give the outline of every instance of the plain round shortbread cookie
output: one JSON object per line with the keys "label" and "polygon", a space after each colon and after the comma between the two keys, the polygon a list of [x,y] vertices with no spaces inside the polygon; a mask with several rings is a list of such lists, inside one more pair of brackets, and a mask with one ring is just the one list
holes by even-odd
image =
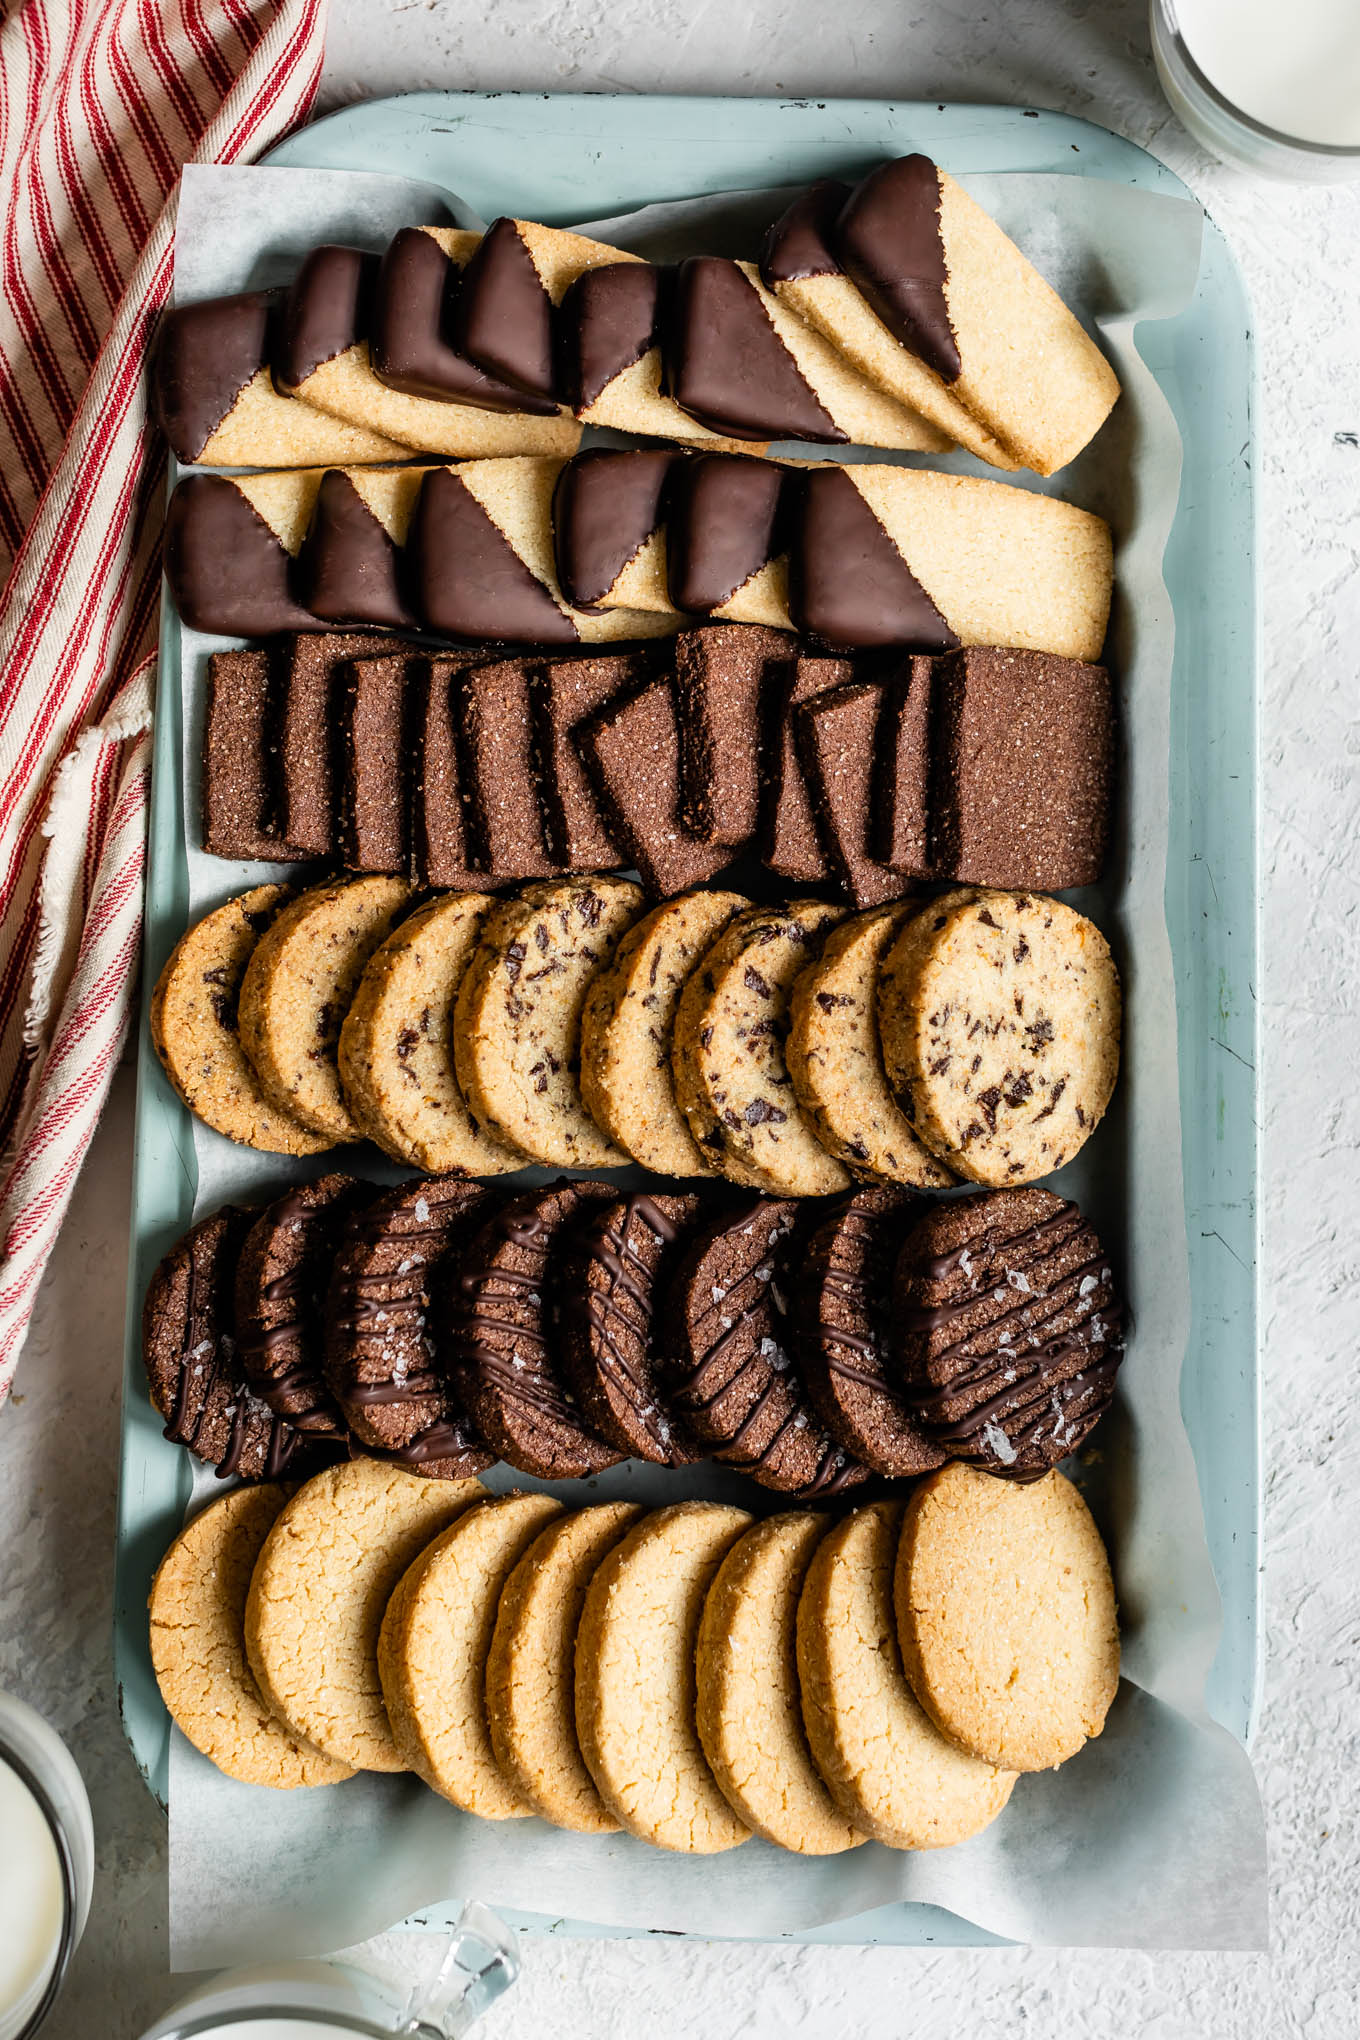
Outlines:
{"label": "plain round shortbread cookie", "polygon": [[252,1578],[243,1628],[251,1668],[268,1703],[291,1727],[329,1755],[355,1768],[390,1772],[406,1768],[393,1740],[384,1705],[377,1661],[378,1635],[389,1596],[419,1551],[484,1491],[478,1481],[428,1481],[377,1460],[359,1459],[328,1468],[305,1484],[284,1508],[265,1542]]}
{"label": "plain round shortbread cookie", "polygon": [[293,895],[287,886],[260,886],[206,915],[180,938],[162,970],[150,1003],[150,1035],[167,1077],[182,1101],[203,1123],[232,1140],[264,1152],[303,1155],[321,1152],[334,1144],[332,1137],[310,1130],[289,1112],[280,1111],[266,1096],[242,1047],[237,1024],[238,995],[250,956],[278,909]]}
{"label": "plain round shortbread cookie", "polygon": [[333,1141],[354,1141],[362,1136],[342,1095],[337,1057],[340,1027],[368,960],[412,895],[408,882],[398,878],[374,876],[330,883],[309,890],[279,914],[254,949],[242,980],[239,1019],[242,1044],[267,1098]]}
{"label": "plain round shortbread cookie", "polygon": [[802,1719],[796,1653],[797,1606],[806,1570],[831,1519],[813,1511],[769,1517],[748,1530],[725,1556],[705,1603],[697,1647],[697,1725],[707,1760],[723,1792],[741,1819],[763,1838],[798,1853],[823,1856],[855,1847],[867,1838],[836,1807],[813,1763]]}
{"label": "plain round shortbread cookie", "polygon": [[716,1173],[695,1141],[675,1097],[672,1072],[672,1039],[676,1010],[685,979],[737,912],[750,906],[743,896],[729,892],[700,890],[662,902],[626,933],[611,965],[592,980],[581,1016],[581,1091],[587,1110],[611,1139],[641,1165],[663,1176],[710,1176]]}
{"label": "plain round shortbread cookie", "polygon": [[404,919],[370,956],[340,1031],[338,1058],[341,1085],[346,1103],[359,1129],[392,1157],[430,1173],[499,1174],[524,1166],[526,1156],[476,1122],[457,1080],[452,1039],[453,1010],[458,991],[490,910],[498,903],[489,894],[453,893],[431,900]]}
{"label": "plain round shortbread cookie", "polygon": [[450,1802],[485,1819],[523,1818],[535,1811],[499,1768],[490,1739],[485,1696],[486,1668],[501,1591],[526,1548],[563,1506],[548,1495],[513,1492],[480,1502],[466,1511],[416,1558],[392,1594],[381,1628],[377,1659],[393,1738],[405,1764]]}
{"label": "plain round shortbread cookie", "polygon": [[1000,1188],[1025,1184],[1056,1171],[1080,1149],[1104,1113],[1118,1074],[1121,1006],[1119,980],[1106,940],[1094,924],[1058,900],[1034,893],[978,892],[961,905],[938,900],[909,920],[884,960],[879,979],[879,1024],[885,1066],[894,1094],[923,1142],[961,1177]]}
{"label": "plain round shortbread cookie", "polygon": [[723,1556],[753,1520],[744,1510],[695,1500],[671,1506],[649,1515],[608,1554],[590,1582],[576,1642],[576,1725],[580,1748],[603,1800],[627,1831],[662,1848],[699,1855],[726,1850],[748,1840],[750,1829],[734,1814],[706,1763],[695,1720],[695,1650],[704,1601]]}
{"label": "plain round shortbread cookie", "polygon": [[608,1552],[645,1512],[639,1504],[608,1502],[573,1511],[543,1529],[513,1570],[502,1592],[486,1670],[486,1706],[492,1747],[501,1770],[535,1813],[561,1828],[587,1833],[612,1833],[619,1825],[600,1798],[580,1752],[575,1723],[574,1658],[577,1631],[590,1579]]}
{"label": "plain round shortbread cookie", "polygon": [[284,1789],[339,1782],[353,1775],[352,1770],[300,1739],[266,1704],[247,1662],[242,1625],[251,1576],[261,1548],[287,1498],[288,1490],[277,1483],[238,1487],[204,1509],[172,1542],[154,1576],[149,1601],[151,1661],[166,1708],[189,1741],[227,1775],[244,1783]]}
{"label": "plain round shortbread cookie", "polygon": [[830,932],[819,958],[800,972],[793,986],[786,1057],[794,1092],[823,1146],[859,1180],[887,1180],[913,1187],[943,1189],[953,1184],[954,1175],[925,1148],[894,1100],[884,1070],[878,1032],[877,987],[879,965],[910,909],[899,904],[862,913]]}
{"label": "plain round shortbread cookie", "polygon": [[601,1133],[582,1101],[579,1079],[581,1010],[592,976],[611,962],[617,942],[643,907],[642,890],[628,881],[606,877],[587,877],[529,885],[491,912],[460,989],[453,1023],[457,1077],[475,1116],[536,1161],[558,1167],[594,1168],[626,1165],[628,1157]]}
{"label": "plain round shortbread cookie", "polygon": [[676,1096],[700,1150],[732,1181],[779,1196],[818,1196],[848,1189],[851,1180],[843,1166],[826,1152],[796,1100],[785,1062],[784,1046],[792,982],[845,912],[840,906],[812,899],[797,899],[784,908],[759,906],[737,916],[690,974],[678,1004],[673,1035],[673,1076]]}
{"label": "plain round shortbread cookie", "polygon": [[956,1462],[927,1479],[910,1498],[896,1566],[895,1593],[897,1628],[907,1674],[920,1702],[944,1733],[963,1748],[1018,1772],[1059,1766],[1101,1731],[1118,1685],[1120,1652],[1115,1597],[1107,1555],[1098,1530],[1077,1489],[1055,1470],[1030,1486],[1003,1482]]}
{"label": "plain round shortbread cookie", "polygon": [[915,1699],[902,1669],[893,1612],[893,1565],[905,1505],[884,1500],[857,1510],[834,1528],[814,1552],[799,1602],[797,1625],[798,1664],[805,1726],[815,1762],[835,1801],[855,1825],[889,1846],[917,1850],[953,1845],[989,1825],[1009,1799],[1016,1777],[968,1754],[944,1738]]}

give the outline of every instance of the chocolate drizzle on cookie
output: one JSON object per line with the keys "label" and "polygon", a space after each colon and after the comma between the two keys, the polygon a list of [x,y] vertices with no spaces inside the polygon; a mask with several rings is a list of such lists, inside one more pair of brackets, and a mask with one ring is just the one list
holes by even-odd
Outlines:
{"label": "chocolate drizzle on cookie", "polygon": [[454,637],[548,644],[575,643],[579,635],[575,624],[535,575],[456,472],[442,467],[425,475],[407,540],[420,612],[427,626]]}
{"label": "chocolate drizzle on cookie", "polygon": [[459,403],[494,412],[554,415],[556,403],[534,398],[484,370],[465,355],[451,337],[453,307],[461,288],[459,268],[431,235],[419,228],[406,228],[394,237],[381,261],[374,294],[370,349],[373,372],[381,383],[404,394],[435,401]]}
{"label": "chocolate drizzle on cookie", "polygon": [[292,392],[324,364],[343,353],[367,336],[380,258],[355,248],[329,243],[310,250],[284,297],[271,352],[275,383]]}
{"label": "chocolate drizzle on cookie", "polygon": [[152,379],[159,425],[177,459],[188,466],[196,462],[242,392],[267,361],[269,324],[278,293],[250,292],[175,308],[162,315]]}
{"label": "chocolate drizzle on cookie", "polygon": [[883,164],[861,181],[843,206],[833,230],[833,244],[842,264],[887,329],[947,384],[955,383],[961,372],[961,357],[949,314],[947,291],[948,271],[940,224],[941,189],[939,168],[928,158],[918,153]]}
{"label": "chocolate drizzle on cookie", "polygon": [[788,470],[739,455],[708,453],[677,463],[671,473],[667,502],[668,589],[673,605],[687,613],[708,614],[719,608],[788,546],[786,509],[797,487]]}
{"label": "chocolate drizzle on cookie", "polygon": [[758,440],[792,438],[828,444],[845,443],[847,437],[824,408],[773,325],[753,285],[735,261],[702,255],[684,260],[677,269],[674,300],[667,317],[664,350],[667,392],[686,412],[713,431],[731,437]]}
{"label": "chocolate drizzle on cookie", "polygon": [[328,469],[322,477],[306,536],[298,556],[296,574],[300,595],[312,615],[328,623],[380,625],[398,629],[414,629],[418,623],[403,598],[400,585],[401,553],[380,521],[360,495],[349,475],[341,469]]}
{"label": "chocolate drizzle on cookie", "polygon": [[636,364],[660,341],[662,272],[647,262],[624,262],[587,269],[568,287],[557,313],[563,384],[571,406],[578,414],[588,410],[618,376]]}
{"label": "chocolate drizzle on cookie", "polygon": [[791,608],[796,626],[832,646],[851,649],[899,646],[935,653],[956,647],[959,641],[844,468],[823,463],[803,477],[803,513],[798,521],[793,560]]}
{"label": "chocolate drizzle on cookie", "polygon": [[235,1326],[241,1362],[250,1385],[273,1410],[307,1435],[345,1438],[346,1424],[323,1378],[324,1298],[336,1247],[348,1216],[371,1194],[368,1186],[335,1172],[290,1190],[256,1217],[239,1250],[234,1277]]}
{"label": "chocolate drizzle on cookie", "polygon": [[576,608],[593,609],[600,603],[661,523],[667,478],[677,457],[669,451],[591,449],[569,460],[560,473],[554,495],[552,520],[557,576],[567,600]]}

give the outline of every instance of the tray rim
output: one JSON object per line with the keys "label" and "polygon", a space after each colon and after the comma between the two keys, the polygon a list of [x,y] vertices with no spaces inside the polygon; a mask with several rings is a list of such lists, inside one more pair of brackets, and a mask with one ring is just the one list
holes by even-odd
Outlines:
{"label": "tray rim", "polygon": [[[342,109],[295,133],[263,160],[265,167],[389,168],[390,163],[353,160],[394,125],[410,134],[443,135],[495,113],[495,127],[523,134],[531,107],[535,132],[591,154],[591,140],[616,141],[639,122],[664,125],[669,137],[696,139],[741,121],[746,132],[738,145],[768,150],[775,142],[753,132],[773,122],[789,142],[788,126],[810,123],[816,132],[795,140],[851,153],[862,135],[865,156],[881,152],[884,127],[899,117],[918,130],[933,128],[935,152],[963,169],[1057,169],[1189,196],[1185,184],[1150,154],[1099,125],[1072,116],[1023,107],[869,100],[733,99],[652,95],[415,92]],[[1255,1169],[1256,1023],[1254,1004],[1231,1015],[1219,1004],[1220,1033],[1215,1045],[1240,1062],[1247,1080],[1237,1082],[1233,1105],[1247,1104],[1246,1193],[1224,1209],[1247,1210],[1247,1259],[1237,1253],[1222,1231],[1195,1227],[1219,1208],[1212,1198],[1201,1208],[1191,1194],[1191,1105],[1202,1098],[1201,1072],[1186,1065],[1203,1059],[1208,1044],[1200,1033],[1186,1035],[1196,985],[1176,958],[1188,1241],[1193,1289],[1206,1268],[1207,1240],[1220,1239],[1246,1279],[1229,1277],[1229,1311],[1220,1332],[1249,1331],[1249,1359],[1238,1366],[1235,1432],[1241,1460],[1230,1563],[1212,1535],[1209,1542],[1225,1608],[1216,1674],[1227,1655],[1232,1659],[1213,1711],[1244,1742],[1251,1741],[1261,1682],[1259,1396],[1256,1361],[1257,1282]],[[143,1270],[177,1230],[146,1230],[141,1222],[156,1182],[192,1199],[194,1172],[188,1115],[169,1092],[142,1025],[138,1038],[138,1096],[134,1149],[133,1210],[118,1528],[115,1656],[120,1708],[129,1745],[149,1787],[163,1804],[169,1725],[150,1677],[145,1641],[145,1590],[160,1547],[148,1548],[133,1440],[160,1429],[139,1387],[136,1330]],[[1260,661],[1259,592],[1256,577],[1256,498],[1250,462],[1256,394],[1254,345],[1248,323],[1241,357],[1242,467],[1230,471],[1215,511],[1227,504],[1229,525],[1245,526],[1246,546],[1232,553],[1241,571],[1234,594],[1250,683],[1244,739],[1249,769],[1238,821],[1245,819],[1248,930],[1238,932],[1233,946],[1244,954],[1250,983],[1259,947],[1258,839],[1255,814],[1258,761],[1256,722]],[[161,630],[161,679],[148,866],[144,985],[149,988],[168,948],[167,928],[182,926],[186,891],[178,762],[180,688],[178,633],[164,603]],[[893,1906],[832,1928],[782,1938],[802,1940],[929,1942],[938,1945],[974,1945],[995,1939],[951,1915],[940,1914],[944,1932],[929,1931],[929,1907]],[[1215,1409],[1216,1369],[1203,1360],[1196,1368],[1188,1351],[1182,1374],[1182,1407],[1195,1451],[1208,1522],[1215,1518],[1201,1448]],[[1172,702],[1182,690],[1183,619],[1171,568],[1196,543],[1176,534],[1188,509],[1184,484],[1164,567],[1178,626]],[[1206,216],[1206,248],[1251,317],[1239,270],[1220,232]],[[1182,818],[1175,812],[1167,863],[1168,923]],[[628,1932],[559,1920],[550,1929],[571,1934]],[[1201,861],[1192,833],[1183,845],[1189,867]],[[1190,1345],[1204,1328],[1197,1294]],[[712,184],[697,181],[691,189],[731,189],[731,176]],[[1066,152],[1087,156],[1079,166],[1063,160]],[[646,197],[616,201],[616,207],[646,202]],[[188,1494],[187,1475],[181,1480],[181,1507]],[[1234,1020],[1232,1044],[1220,1038]],[[1176,408],[1184,432],[1192,421]],[[1224,1114],[1224,1093],[1218,1087],[1218,1112]],[[522,1924],[546,1926],[524,1914]]]}

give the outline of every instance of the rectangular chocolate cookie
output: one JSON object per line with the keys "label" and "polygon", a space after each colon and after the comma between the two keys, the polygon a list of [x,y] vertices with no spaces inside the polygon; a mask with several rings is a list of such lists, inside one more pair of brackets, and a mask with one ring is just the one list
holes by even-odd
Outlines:
{"label": "rectangular chocolate cookie", "polygon": [[468,668],[454,680],[455,715],[470,841],[475,862],[484,870],[486,882],[493,885],[509,880],[554,876],[561,869],[548,853],[533,768],[529,692],[529,661],[511,658],[490,661]]}
{"label": "rectangular chocolate cookie", "polygon": [[785,681],[770,737],[766,812],[762,834],[762,856],[766,866],[780,875],[798,882],[814,882],[827,876],[829,868],[806,779],[798,753],[795,729],[795,712],[803,702],[854,679],[855,667],[849,659],[807,656],[793,660],[791,678]]}
{"label": "rectangular chocolate cookie", "polygon": [[934,661],[926,655],[912,656],[887,682],[878,732],[871,845],[875,858],[905,875],[920,878],[932,877],[928,839],[928,804],[930,757],[930,722]]}
{"label": "rectangular chocolate cookie", "polygon": [[650,895],[665,898],[707,880],[731,859],[727,848],[700,841],[685,828],[680,815],[680,747],[675,699],[670,678],[660,677],[623,701],[609,705],[579,729],[576,739],[601,797],[612,831],[633,861]]}
{"label": "rectangular chocolate cookie", "polygon": [[286,860],[298,855],[274,826],[269,766],[275,739],[276,695],[269,653],[262,648],[215,653],[209,658],[207,707],[202,770],[202,828],[204,849],[211,855],[235,859]]}
{"label": "rectangular chocolate cookie", "polygon": [[390,634],[329,633],[298,635],[286,641],[279,762],[281,834],[306,856],[335,854],[339,839],[337,734],[340,726],[340,668],[349,660],[389,655],[401,646]]}
{"label": "rectangular chocolate cookie", "polygon": [[641,653],[624,652],[588,658],[561,657],[533,667],[530,673],[530,710],[539,795],[550,854],[571,871],[604,870],[620,863],[620,852],[570,732],[611,700],[635,689],[645,678],[649,666]]}
{"label": "rectangular chocolate cookie", "polygon": [[456,678],[486,655],[475,651],[455,652],[415,659],[410,674],[410,718],[413,770],[411,825],[412,875],[422,883],[452,890],[478,891],[485,888],[486,876],[476,869],[470,844],[457,739],[454,695]]}
{"label": "rectangular chocolate cookie", "polygon": [[763,729],[770,706],[768,687],[772,663],[792,658],[796,642],[787,634],[758,625],[725,624],[682,633],[675,642],[675,684],[680,738],[681,814],[686,828],[701,841],[735,848],[753,837],[758,824],[764,760]]}
{"label": "rectangular chocolate cookie", "polygon": [[406,768],[408,754],[407,713],[410,654],[401,651],[380,657],[350,660],[341,670],[341,706],[340,845],[343,864],[360,872],[406,874],[410,863]]}
{"label": "rectangular chocolate cookie", "polygon": [[937,665],[932,707],[930,848],[938,875],[974,884],[1051,892],[1093,883],[1101,876],[1109,840],[1114,732],[1110,678],[1103,667],[1039,652],[976,646],[950,655]]}
{"label": "rectangular chocolate cookie", "polygon": [[870,821],[875,749],[885,684],[878,680],[863,680],[837,688],[802,704],[795,712],[799,753],[811,786],[815,809],[833,868],[859,909],[901,896],[905,888],[901,875],[874,859],[870,849]]}

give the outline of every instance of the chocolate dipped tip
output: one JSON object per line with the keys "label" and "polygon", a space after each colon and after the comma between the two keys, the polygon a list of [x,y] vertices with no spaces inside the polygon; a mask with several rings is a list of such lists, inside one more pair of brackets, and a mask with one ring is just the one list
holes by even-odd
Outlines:
{"label": "chocolate dipped tip", "polygon": [[367,336],[380,258],[353,247],[327,243],[310,251],[284,296],[272,347],[272,371],[277,386],[291,393],[321,367]]}
{"label": "chocolate dipped tip", "polygon": [[453,340],[457,348],[485,372],[529,396],[556,406],[558,399],[552,302],[515,221],[505,216],[493,222],[463,272],[453,307]]}
{"label": "chocolate dipped tip", "polygon": [[854,650],[898,646],[928,653],[955,649],[960,641],[914,574],[844,467],[825,462],[807,471],[803,481],[803,508],[795,540],[790,605],[796,627],[832,647]]}
{"label": "chocolate dipped tip", "polygon": [[438,467],[425,476],[412,521],[407,547],[419,612],[428,627],[445,635],[479,641],[554,644],[578,642],[577,626],[533,573],[456,471]]}
{"label": "chocolate dipped tip", "polygon": [[725,436],[756,440],[791,438],[820,443],[845,443],[846,436],[820,402],[773,325],[752,283],[735,260],[705,256],[686,259],[678,268],[672,306],[667,317],[664,351],[667,384],[670,396],[699,423]]}
{"label": "chocolate dipped tip", "polygon": [[661,274],[654,264],[622,261],[586,270],[568,287],[558,311],[557,325],[562,388],[577,415],[589,409],[616,378],[639,361],[661,340]]}
{"label": "chocolate dipped tip", "polygon": [[591,609],[601,602],[662,521],[666,482],[677,456],[669,450],[616,450],[593,448],[568,460],[558,477],[553,506],[553,530],[558,579],[568,602],[579,608]]}
{"label": "chocolate dipped tip", "polygon": [[270,318],[280,293],[258,290],[174,308],[163,315],[157,337],[152,368],[152,393],[157,420],[176,458],[186,466],[196,462],[246,386],[268,361]]}
{"label": "chocolate dipped tip", "polygon": [[948,272],[940,221],[940,173],[928,156],[915,154],[881,165],[862,180],[848,198],[835,224],[832,243],[845,269],[889,331],[947,384],[953,384],[961,373],[961,357],[949,314],[946,288]]}
{"label": "chocolate dipped tip", "polygon": [[797,493],[797,472],[741,455],[709,452],[675,465],[668,488],[667,523],[668,589],[672,603],[683,612],[702,616],[718,609],[787,546],[787,505]]}
{"label": "chocolate dipped tip", "polygon": [[323,627],[296,598],[293,589],[293,563],[285,547],[233,480],[213,475],[193,475],[180,480],[172,495],[166,517],[163,550],[165,575],[179,616],[192,630],[228,636],[260,636],[289,631],[312,631]]}
{"label": "chocolate dipped tip", "polygon": [[558,410],[554,401],[533,398],[478,366],[459,350],[452,336],[454,306],[460,287],[460,269],[432,236],[420,228],[406,228],[396,235],[381,260],[375,283],[371,317],[370,352],[374,374],[386,387],[430,401],[460,403],[498,413],[552,416]]}
{"label": "chocolate dipped tip", "polygon": [[767,231],[759,265],[763,280],[771,289],[779,282],[840,273],[841,266],[831,245],[836,221],[852,193],[853,187],[837,179],[822,179],[800,194]]}
{"label": "chocolate dipped tip", "polygon": [[328,469],[321,479],[308,530],[298,557],[296,579],[308,611],[328,623],[367,624],[402,629],[417,628],[417,620],[405,600],[401,585],[402,555],[384,527],[360,495],[349,475],[340,469]]}

